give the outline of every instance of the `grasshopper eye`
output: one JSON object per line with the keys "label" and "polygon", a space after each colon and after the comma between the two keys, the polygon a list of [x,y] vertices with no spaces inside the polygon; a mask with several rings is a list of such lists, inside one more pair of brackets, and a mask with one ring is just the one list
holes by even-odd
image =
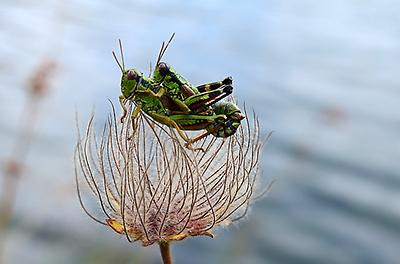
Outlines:
{"label": "grasshopper eye", "polygon": [[128,70],[127,77],[128,80],[134,80],[136,77],[136,73],[134,71],[130,70]]}
{"label": "grasshopper eye", "polygon": [[169,71],[169,66],[164,62],[160,62],[157,67],[158,67],[158,70],[161,75],[166,75]]}

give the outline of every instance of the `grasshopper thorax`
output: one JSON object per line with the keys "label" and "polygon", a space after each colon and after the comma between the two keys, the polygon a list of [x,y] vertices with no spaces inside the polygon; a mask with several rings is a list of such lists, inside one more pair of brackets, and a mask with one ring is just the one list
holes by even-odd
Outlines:
{"label": "grasshopper thorax", "polygon": [[127,69],[129,70],[124,70],[122,75],[121,82],[121,91],[124,97],[128,99],[132,97],[135,93],[136,89],[138,88],[141,83],[143,78],[143,74],[140,72],[134,69]]}

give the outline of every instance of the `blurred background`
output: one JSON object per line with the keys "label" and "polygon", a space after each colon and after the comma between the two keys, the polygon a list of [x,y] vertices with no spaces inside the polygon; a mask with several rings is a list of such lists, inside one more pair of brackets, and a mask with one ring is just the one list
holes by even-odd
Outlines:
{"label": "blurred background", "polygon": [[[150,62],[154,63],[162,41],[168,39],[174,31],[177,36],[163,59],[194,84],[219,80],[230,75],[234,78],[234,96],[258,113],[264,134],[275,131],[263,152],[262,181],[278,179],[268,197],[255,204],[246,220],[226,230],[219,230],[216,238],[191,238],[173,245],[173,253],[176,263],[270,263],[398,263],[400,256],[400,74],[400,2],[393,0],[280,1],[276,0],[236,1],[160,1],[156,0],[122,1],[88,0],[56,1],[1,0],[0,5],[0,130],[1,190],[7,190],[5,167],[16,157],[15,146],[20,144],[25,157],[18,182],[16,201],[4,250],[6,263],[161,263],[157,247],[142,248],[140,244],[129,244],[125,238],[90,220],[79,206],[74,183],[73,151],[76,138],[75,112],[84,126],[91,111],[95,110],[98,122],[102,122],[109,110],[108,99],[118,102],[120,72],[111,55],[111,50],[117,50],[117,38],[124,42],[126,65],[148,72]],[[35,118],[28,105],[34,101],[28,91],[32,88],[31,77],[48,61],[56,63],[44,93],[37,100]],[[28,123],[33,136],[24,149],[24,127]]]}

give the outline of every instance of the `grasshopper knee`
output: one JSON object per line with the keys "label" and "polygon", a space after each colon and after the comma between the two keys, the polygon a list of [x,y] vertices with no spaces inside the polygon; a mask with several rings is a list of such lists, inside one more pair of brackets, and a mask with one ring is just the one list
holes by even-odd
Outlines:
{"label": "grasshopper knee", "polygon": [[222,84],[227,85],[232,85],[232,81],[233,83],[232,78],[231,76],[228,77],[226,77],[222,82]]}

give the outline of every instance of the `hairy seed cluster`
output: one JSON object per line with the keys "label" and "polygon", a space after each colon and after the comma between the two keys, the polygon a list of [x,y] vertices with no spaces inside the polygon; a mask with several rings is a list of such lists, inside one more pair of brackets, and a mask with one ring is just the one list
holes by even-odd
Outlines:
{"label": "hairy seed cluster", "polygon": [[[211,136],[198,143],[198,147],[204,148],[204,152],[187,150],[173,131],[152,121],[145,114],[138,117],[133,125],[129,115],[120,123],[113,108],[104,125],[99,130],[92,115],[84,133],[80,133],[75,154],[76,179],[79,198],[84,211],[96,221],[109,227],[118,233],[125,235],[129,241],[141,241],[144,247],[157,242],[165,242],[181,240],[187,237],[203,235],[212,237],[212,230],[219,226],[231,224],[246,215],[249,204],[254,198],[255,183],[259,170],[261,143],[257,118],[253,115],[252,123],[248,117],[236,134],[226,139],[218,139]],[[94,201],[101,210],[101,214],[92,206]],[[88,204],[87,195],[92,195],[90,207]]]}

